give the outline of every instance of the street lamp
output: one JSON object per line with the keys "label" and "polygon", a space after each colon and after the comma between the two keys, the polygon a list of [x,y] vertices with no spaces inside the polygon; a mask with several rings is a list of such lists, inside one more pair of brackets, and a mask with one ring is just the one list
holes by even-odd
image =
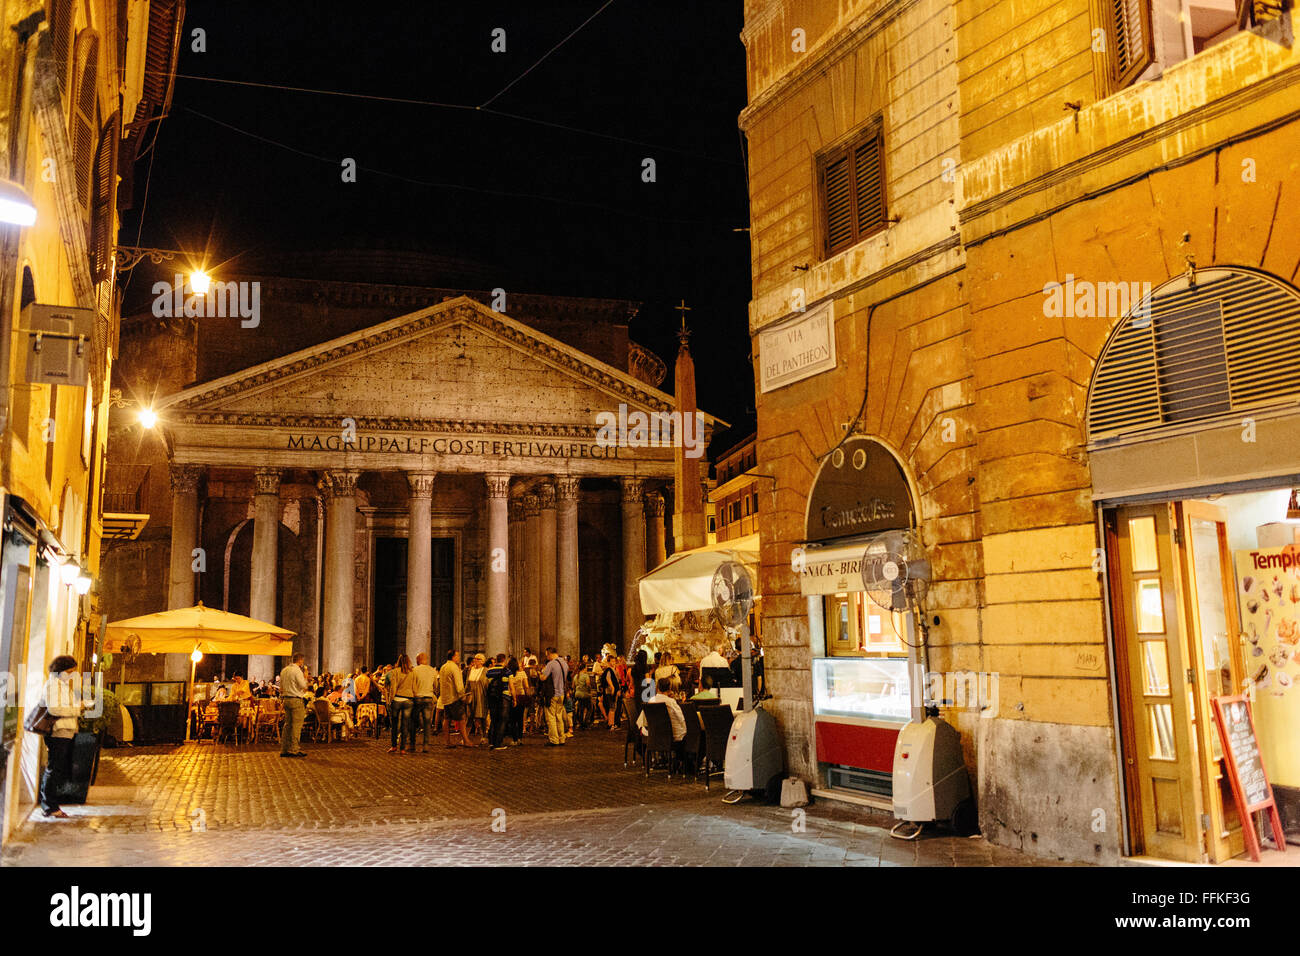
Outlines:
{"label": "street lamp", "polygon": [[194,705],[194,688],[196,667],[198,662],[202,660],[203,656],[200,647],[196,644],[190,655],[191,665],[188,696],[189,706],[187,710],[185,722],[186,730],[186,743],[191,739],[192,714]]}
{"label": "street lamp", "polygon": [[93,581],[88,569],[87,569],[84,564],[78,567],[78,573],[73,582],[73,586],[78,595],[83,596],[88,593]]}
{"label": "street lamp", "polygon": [[142,426],[147,429],[151,429],[157,424],[157,414],[150,408],[144,408],[139,413],[138,418]]}
{"label": "street lamp", "polygon": [[0,179],[0,222],[24,227],[33,225],[36,219],[36,209],[29,195],[19,184],[7,179]]}
{"label": "street lamp", "polygon": [[190,275],[190,285],[194,293],[198,295],[206,295],[209,290],[211,280],[209,275],[204,270],[197,270]]}

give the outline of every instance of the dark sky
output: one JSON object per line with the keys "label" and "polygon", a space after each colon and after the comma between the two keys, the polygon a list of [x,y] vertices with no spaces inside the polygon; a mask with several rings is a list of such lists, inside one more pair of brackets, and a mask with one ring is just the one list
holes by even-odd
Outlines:
{"label": "dark sky", "polygon": [[[689,304],[701,407],[736,422],[753,405],[746,314],[749,291],[748,232],[747,191],[737,116],[746,99],[740,3],[691,0],[616,0],[526,75],[516,78],[601,7],[603,1],[348,4],[189,0],[172,114],[162,124],[157,147],[136,166],[135,207],[125,215],[120,242],[134,245],[143,205],[142,245],[205,251],[209,263],[260,250],[383,244],[435,250],[487,263],[506,290],[644,300],[630,333],[672,363],[677,300]],[[462,109],[210,82],[197,77],[462,105]],[[153,279],[145,263],[128,292],[127,309]],[[357,183],[341,182],[341,160],[356,159]],[[193,29],[206,30],[206,53],[190,49]],[[493,29],[505,29],[506,53],[491,51]],[[642,162],[653,158],[657,182],[642,182]]]}

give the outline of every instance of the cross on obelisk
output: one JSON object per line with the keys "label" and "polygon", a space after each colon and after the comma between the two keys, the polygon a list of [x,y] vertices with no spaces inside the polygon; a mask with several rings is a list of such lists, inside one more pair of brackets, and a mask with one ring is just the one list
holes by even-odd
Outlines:
{"label": "cross on obelisk", "polygon": [[681,314],[681,326],[678,334],[681,341],[684,344],[689,335],[689,332],[686,325],[686,312],[691,311],[690,307],[686,306],[683,298],[678,306],[673,308]]}

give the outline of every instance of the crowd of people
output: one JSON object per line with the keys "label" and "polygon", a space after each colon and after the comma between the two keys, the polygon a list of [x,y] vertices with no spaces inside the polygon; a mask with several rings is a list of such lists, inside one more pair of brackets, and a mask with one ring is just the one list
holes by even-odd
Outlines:
{"label": "crowd of people", "polygon": [[[627,713],[637,722],[643,702],[669,702],[676,737],[681,713],[676,701],[718,696],[718,687],[740,686],[740,654],[728,658],[716,652],[689,666],[680,666],[667,651],[654,656],[640,649],[630,663],[621,655],[583,656],[577,661],[548,647],[540,657],[527,648],[520,657],[499,653],[494,660],[479,652],[464,664],[459,651],[451,650],[436,669],[423,652],[413,661],[403,653],[394,664],[342,674],[309,675],[300,653],[274,681],[248,683],[238,676],[230,685],[214,681],[213,700],[280,696],[286,703],[281,756],[303,756],[298,739],[309,702],[323,698],[330,706],[331,719],[345,739],[357,732],[362,704],[375,704],[374,719],[387,724],[391,753],[404,756],[428,750],[431,730],[435,741],[441,734],[446,747],[505,749],[522,744],[526,734],[545,734],[547,747],[563,747],[580,730],[603,727],[611,732],[624,726]],[[755,687],[762,688],[762,658],[754,657]]]}

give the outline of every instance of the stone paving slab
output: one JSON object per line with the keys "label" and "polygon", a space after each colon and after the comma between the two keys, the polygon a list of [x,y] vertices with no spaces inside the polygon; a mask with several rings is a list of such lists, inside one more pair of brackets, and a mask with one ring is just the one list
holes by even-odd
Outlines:
{"label": "stone paving slab", "polygon": [[938,866],[1041,865],[1041,861],[976,840],[936,834],[908,844],[888,837],[889,817],[860,808],[822,802],[800,813],[749,801],[726,806],[720,783],[707,793],[701,783],[623,767],[621,735],[597,731],[579,735],[563,748],[546,748],[537,737],[504,752],[435,749],[409,757],[386,754],[386,740],[314,746],[305,760],[282,759],[271,744],[241,748],[203,744],[105,752],[98,781],[85,807],[68,807],[72,820],[30,819],[0,857],[3,866],[383,865],[744,866]]}

